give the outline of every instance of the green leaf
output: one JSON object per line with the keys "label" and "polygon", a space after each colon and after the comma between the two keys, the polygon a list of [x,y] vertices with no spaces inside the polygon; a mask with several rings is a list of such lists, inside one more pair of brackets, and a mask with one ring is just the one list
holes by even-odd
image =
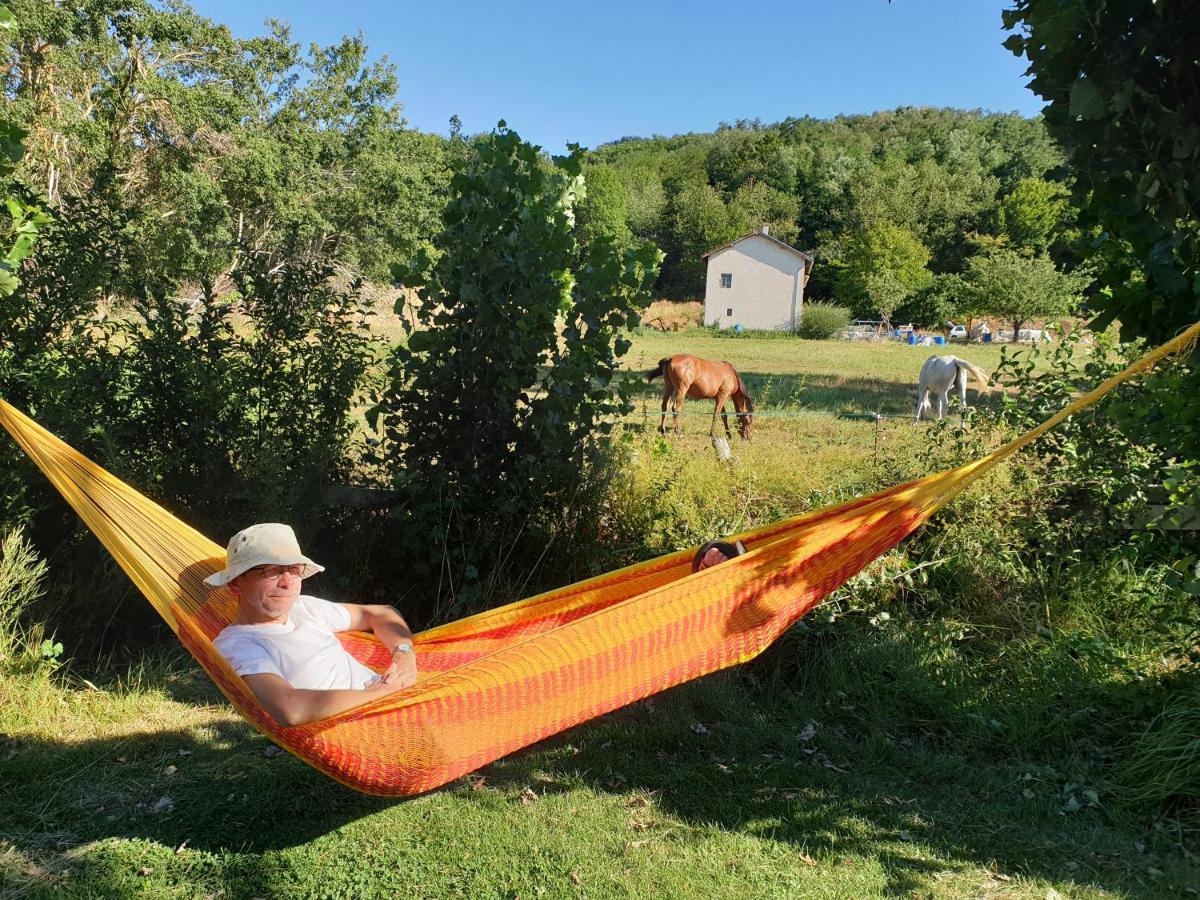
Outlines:
{"label": "green leaf", "polygon": [[1049,51],[1053,53],[1057,53],[1068,47],[1077,37],[1079,31],[1078,22],[1079,7],[1074,5],[1042,20],[1038,35]]}
{"label": "green leaf", "polygon": [[1078,78],[1071,87],[1069,107],[1070,114],[1075,117],[1092,120],[1102,118],[1105,113],[1105,106],[1103,93],[1093,82],[1085,78]]}
{"label": "green leaf", "polygon": [[27,136],[28,132],[11,121],[0,119],[0,153],[14,164],[20,161],[24,152],[23,142]]}

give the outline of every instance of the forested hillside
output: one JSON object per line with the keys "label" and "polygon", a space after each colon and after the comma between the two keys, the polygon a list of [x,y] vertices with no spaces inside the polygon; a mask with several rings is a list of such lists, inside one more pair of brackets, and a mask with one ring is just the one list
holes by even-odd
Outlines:
{"label": "forested hillside", "polygon": [[831,121],[795,117],[771,126],[755,121],[720,127],[715,133],[668,138],[626,139],[596,149],[591,177],[607,187],[604,203],[621,210],[633,235],[657,241],[667,254],[660,287],[667,294],[692,297],[703,291],[703,252],[762,224],[769,224],[772,234],[818,256],[812,287],[818,295],[837,295],[837,274],[853,262],[864,244],[881,241],[899,273],[908,259],[934,273],[960,272],[972,251],[1004,242],[1035,252],[1052,250],[1061,262],[1071,262],[1070,210],[1065,201],[1063,158],[1039,121],[975,111],[906,108],[864,116],[839,117]]}
{"label": "forested hillside", "polygon": [[[121,265],[135,282],[153,280],[175,294],[229,274],[246,252],[278,257],[285,245],[381,280],[432,239],[445,208],[451,160],[467,146],[454,120],[448,137],[417,132],[404,124],[395,69],[386,59],[371,63],[362,37],[304,50],[280,21],[263,37],[241,38],[182,4],[92,2],[74,5],[18,0],[11,5],[16,19],[5,74],[7,116],[29,132],[18,179],[29,196],[51,210],[98,204],[129,248]],[[616,140],[590,152],[579,219],[581,243],[603,234],[626,246],[635,238],[654,241],[666,254],[655,292],[671,299],[702,295],[705,251],[766,223],[772,234],[817,256],[809,296],[838,301],[864,316],[899,316],[928,324],[980,311],[1016,320],[1066,312],[1082,282],[1055,280],[1079,263],[1079,239],[1067,199],[1070,175],[1041,122],[1010,114],[915,108],[825,120],[803,117],[804,94],[797,92],[795,117],[773,125],[743,120],[708,134]],[[1042,287],[1035,302],[999,299],[979,287],[987,281],[1003,283],[1033,279]],[[100,277],[106,290],[121,293],[117,272]],[[980,274],[967,262],[974,256],[1000,271]]]}

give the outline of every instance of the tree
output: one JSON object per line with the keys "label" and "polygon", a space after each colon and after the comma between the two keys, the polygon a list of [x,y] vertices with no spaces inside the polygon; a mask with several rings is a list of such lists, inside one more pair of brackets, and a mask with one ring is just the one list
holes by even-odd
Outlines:
{"label": "tree", "polygon": [[838,299],[859,311],[876,313],[887,323],[891,314],[910,294],[926,285],[932,275],[926,267],[930,259],[930,252],[912,233],[898,226],[880,222],[848,240],[844,256],[844,267],[837,276],[836,291]]}
{"label": "tree", "polygon": [[732,229],[740,233],[756,230],[764,224],[770,226],[770,234],[785,242],[791,243],[799,235],[796,221],[799,214],[799,203],[794,196],[783,193],[764,182],[751,179],[741,186],[730,201],[728,209]]}
{"label": "tree", "polygon": [[[0,212],[0,221],[6,221],[0,229],[0,298],[11,295],[19,285],[18,271],[21,263],[32,251],[39,229],[49,223],[49,217],[35,204],[31,202],[17,186],[12,183],[11,178],[22,158],[27,131],[6,117],[0,117],[0,181],[4,186],[3,202],[4,210]],[[0,3],[0,34],[16,32],[16,20],[7,4]]]}
{"label": "tree", "polygon": [[999,209],[999,225],[1015,245],[1038,252],[1046,252],[1054,241],[1068,208],[1066,187],[1040,179],[1022,179],[1011,192],[1001,202]]}
{"label": "tree", "polygon": [[673,269],[679,273],[678,277],[681,288],[690,296],[700,295],[703,290],[705,271],[704,253],[739,236],[743,224],[731,219],[729,211],[716,190],[706,183],[690,183],[671,199],[671,223],[678,240],[678,248],[670,261]]}
{"label": "tree", "polygon": [[963,286],[961,276],[954,274],[940,274],[932,277],[929,283],[908,295],[903,303],[893,314],[899,322],[911,322],[919,327],[930,328],[942,328],[948,320],[964,318],[969,319],[975,314],[966,301],[967,293]]}
{"label": "tree", "polygon": [[143,0],[58,4],[35,0],[11,0],[20,29],[8,57],[5,74],[12,116],[30,135],[19,175],[55,208],[64,198],[91,194],[102,176],[119,180],[129,239],[139,245],[148,266],[177,280],[208,281],[237,267],[236,246],[271,256],[299,236],[300,249],[384,277],[393,261],[409,256],[432,233],[449,176],[442,139],[404,128],[394,69],[385,59],[369,63],[365,44],[355,36],[304,52],[283,22],[273,22],[266,36],[241,41],[182,2],[159,4]]}
{"label": "tree", "polygon": [[436,586],[461,606],[479,599],[478,572],[495,578],[520,536],[536,531],[536,524],[563,514],[617,413],[630,409],[625,382],[617,378],[617,361],[631,345],[622,333],[637,323],[662,255],[649,243],[622,251],[600,234],[580,253],[573,214],[583,190],[582,154],[576,150],[553,166],[502,122],[496,131],[478,141],[451,182],[452,194],[433,253],[422,251],[414,265],[396,268],[398,282],[419,291],[416,329],[394,353],[390,384],[371,415],[382,418],[390,467],[402,499],[393,512],[415,569],[437,578]]}
{"label": "tree", "polygon": [[642,240],[653,239],[664,230],[663,218],[666,205],[666,195],[657,167],[651,164],[640,164],[612,169],[622,181],[626,198],[627,224],[634,235]]}
{"label": "tree", "polygon": [[1200,18],[1189,0],[1014,0],[1013,8],[1004,12],[1005,27],[1016,32],[1005,41],[1006,48],[1029,59],[1030,87],[1048,102],[1043,114],[1050,133],[1065,148],[1076,176],[1075,197],[1083,211],[1082,224],[1101,228],[1096,251],[1106,292],[1092,298],[1103,309],[1097,327],[1119,318],[1124,333],[1161,340],[1200,318],[1200,281],[1194,275],[1200,267],[1200,97],[1196,77],[1196,47],[1200,45]]}
{"label": "tree", "polygon": [[852,230],[863,230],[885,223],[904,227],[929,248],[931,258],[943,267],[954,264],[963,256],[962,235],[979,227],[994,201],[999,182],[984,171],[984,161],[978,157],[968,160],[960,149],[953,154],[954,165],[945,164],[931,157],[909,162],[898,153],[889,153],[880,161],[863,161],[856,166],[857,174],[846,183],[846,222]]}
{"label": "tree", "polygon": [[1023,325],[1030,320],[1044,319],[1067,314],[1079,303],[1082,290],[1089,280],[1086,275],[1061,273],[1047,255],[1025,256],[1014,250],[1006,248],[996,248],[969,258],[963,281],[966,302],[973,313],[996,316],[1013,322],[1013,336],[1016,341]]}
{"label": "tree", "polygon": [[586,191],[576,212],[580,243],[585,246],[598,239],[607,239],[620,249],[629,246],[633,240],[633,235],[627,223],[628,213],[627,199],[622,181],[612,168],[607,166],[591,166],[584,173]]}

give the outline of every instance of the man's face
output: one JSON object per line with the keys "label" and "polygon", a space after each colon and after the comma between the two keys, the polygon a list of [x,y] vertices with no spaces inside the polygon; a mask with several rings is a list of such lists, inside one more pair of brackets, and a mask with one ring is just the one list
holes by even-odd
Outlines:
{"label": "man's face", "polygon": [[303,564],[289,566],[269,565],[254,567],[231,581],[229,587],[239,598],[241,606],[255,618],[263,620],[275,620],[285,618],[297,600],[302,582]]}

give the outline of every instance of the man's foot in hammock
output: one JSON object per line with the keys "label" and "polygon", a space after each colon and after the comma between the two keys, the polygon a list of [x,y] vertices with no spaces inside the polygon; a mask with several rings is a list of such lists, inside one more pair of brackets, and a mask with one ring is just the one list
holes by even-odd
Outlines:
{"label": "man's foot in hammock", "polygon": [[721,540],[715,540],[708,542],[700,547],[693,560],[692,571],[697,572],[716,565],[746,553],[746,546],[739,540],[732,543]]}

